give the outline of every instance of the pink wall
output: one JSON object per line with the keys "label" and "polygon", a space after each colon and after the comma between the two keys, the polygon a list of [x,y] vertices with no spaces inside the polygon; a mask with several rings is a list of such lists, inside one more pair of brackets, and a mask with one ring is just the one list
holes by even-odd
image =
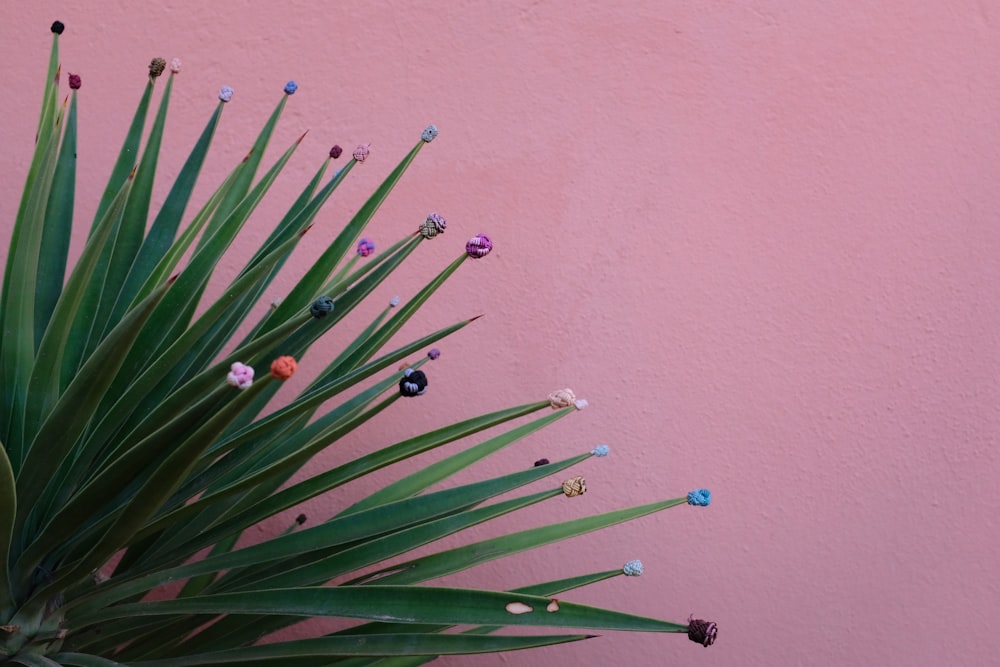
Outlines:
{"label": "pink wall", "polygon": [[616,11],[607,2],[492,3],[290,2],[77,2],[4,2],[0,31],[2,57],[0,219],[11,221],[30,152],[51,19],[64,20],[63,67],[83,75],[80,210],[88,220],[154,55],[184,59],[168,132],[182,149],[168,150],[161,172],[174,175],[225,83],[235,89],[206,179],[213,182],[243,152],[291,77],[300,83],[274,144],[276,151],[311,129],[269,207],[261,212],[247,242],[257,241],[332,144],[372,143],[372,158],[355,171],[314,232],[318,250],[432,121],[443,130],[377,217],[371,234],[384,246],[439,209],[450,226],[383,296],[411,294],[476,232],[487,231],[498,243],[492,257],[470,266],[430,304],[413,334],[485,311],[485,318],[443,346],[444,356],[431,369],[432,392],[323,457],[318,466],[437,424],[573,387],[592,407],[487,463],[477,476],[516,469],[541,456],[562,457],[608,442],[613,456],[584,465],[591,493],[508,525],[545,522],[711,488],[716,500],[705,511],[686,507],[450,579],[464,585],[512,586],[644,560],[644,578],[606,582],[572,598],[679,620],[693,613],[718,621],[720,641],[709,651],[674,636],[611,636],[553,650],[442,661],[449,665],[995,665],[1000,607],[997,435],[1000,431],[1000,189],[1000,4],[985,2],[832,3],[767,0],[755,3],[646,1]]}

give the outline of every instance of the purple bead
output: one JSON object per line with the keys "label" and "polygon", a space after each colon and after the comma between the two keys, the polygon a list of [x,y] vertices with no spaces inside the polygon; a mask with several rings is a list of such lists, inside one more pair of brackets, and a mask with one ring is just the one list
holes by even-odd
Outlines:
{"label": "purple bead", "polygon": [[466,243],[466,251],[469,256],[476,259],[484,257],[490,253],[493,248],[493,242],[484,234],[478,234]]}
{"label": "purple bead", "polygon": [[374,242],[367,238],[363,238],[359,240],[357,247],[357,254],[363,257],[367,257],[374,253],[375,249],[375,245]]}

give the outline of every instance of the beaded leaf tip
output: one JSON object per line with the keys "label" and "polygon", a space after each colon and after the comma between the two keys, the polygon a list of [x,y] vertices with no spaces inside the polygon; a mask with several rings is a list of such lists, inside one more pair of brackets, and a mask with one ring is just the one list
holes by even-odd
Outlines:
{"label": "beaded leaf tip", "polygon": [[690,640],[700,644],[704,647],[709,647],[716,641],[718,629],[716,623],[700,619],[689,618],[688,631],[688,637]]}
{"label": "beaded leaf tip", "polygon": [[270,367],[270,373],[273,378],[283,381],[288,379],[294,374],[297,369],[297,362],[292,356],[280,356],[273,361]]}
{"label": "beaded leaf tip", "polygon": [[711,501],[711,492],[707,489],[700,489],[689,492],[687,495],[687,504],[695,506],[700,506],[704,507],[709,505]]}
{"label": "beaded leaf tip", "polygon": [[466,253],[471,257],[475,259],[483,258],[491,252],[493,248],[493,242],[484,234],[477,234],[466,243]]}
{"label": "beaded leaf tip", "polygon": [[623,573],[627,576],[641,576],[644,571],[643,564],[639,559],[628,561],[623,567]]}
{"label": "beaded leaf tip", "polygon": [[552,409],[559,409],[572,406],[576,400],[576,396],[571,389],[566,388],[551,392],[548,397],[549,404]]}
{"label": "beaded leaf tip", "polygon": [[310,306],[310,314],[315,318],[322,318],[334,310],[335,305],[332,298],[324,295],[317,298]]}
{"label": "beaded leaf tip", "polygon": [[231,366],[228,374],[226,380],[228,384],[242,390],[248,388],[252,384],[254,376],[254,372],[253,368],[240,362],[234,362]]}
{"label": "beaded leaf tip", "polygon": [[404,375],[399,384],[400,394],[405,397],[412,397],[421,395],[425,393],[428,385],[427,377],[423,372],[418,370],[406,369]]}
{"label": "beaded leaf tip", "polygon": [[422,141],[428,143],[434,140],[438,136],[439,132],[438,128],[435,125],[431,124],[421,133],[421,137]]}
{"label": "beaded leaf tip", "polygon": [[568,497],[575,497],[584,494],[587,489],[585,480],[581,475],[567,480],[562,483],[562,492]]}

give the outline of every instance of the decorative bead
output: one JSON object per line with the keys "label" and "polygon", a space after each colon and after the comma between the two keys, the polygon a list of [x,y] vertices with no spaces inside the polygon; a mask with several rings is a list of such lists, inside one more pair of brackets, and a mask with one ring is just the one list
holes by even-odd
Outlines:
{"label": "decorative bead", "polygon": [[231,365],[230,371],[227,376],[226,380],[228,384],[242,390],[251,386],[254,376],[254,372],[253,368],[240,362],[236,362]]}
{"label": "decorative bead", "polygon": [[534,462],[534,467],[538,467],[549,464],[550,463],[549,459],[545,458],[543,458]]}
{"label": "decorative bead", "polygon": [[357,254],[363,257],[367,257],[374,253],[375,247],[374,242],[367,238],[363,238],[359,240],[357,247]]}
{"label": "decorative bead", "polygon": [[623,567],[623,573],[627,576],[641,576],[644,571],[642,562],[639,559],[628,561]]}
{"label": "decorative bead", "polygon": [[166,67],[166,62],[164,58],[160,57],[156,57],[151,60],[149,67],[149,76],[152,78],[157,78],[163,73]]}
{"label": "decorative bead", "polygon": [[65,26],[62,22],[57,20],[52,23],[50,28],[51,32],[57,35],[61,35],[64,32]]}
{"label": "decorative bead", "polygon": [[568,497],[573,497],[581,495],[586,492],[586,484],[585,480],[581,475],[567,480],[562,483],[562,492]]}
{"label": "decorative bead", "polygon": [[364,162],[370,154],[370,145],[360,145],[354,150],[353,155],[354,159],[359,162]]}
{"label": "decorative bead", "polygon": [[421,140],[428,143],[432,141],[438,136],[439,132],[438,128],[435,125],[431,124],[422,132],[421,136]]}
{"label": "decorative bead", "polygon": [[585,399],[578,399],[574,401],[574,407],[578,410],[582,410],[589,406],[589,402]]}
{"label": "decorative bead", "polygon": [[418,228],[421,235],[428,239],[434,238],[436,235],[444,233],[446,228],[446,220],[439,214],[435,212],[428,215]]}
{"label": "decorative bead", "polygon": [[181,68],[182,62],[180,58],[175,57],[170,60],[169,67],[170,71],[175,74],[179,72]]}
{"label": "decorative bead", "polygon": [[568,407],[572,405],[576,399],[575,395],[571,389],[567,388],[554,391],[548,396],[548,400],[552,409],[559,409]]}
{"label": "decorative bead", "polygon": [[399,296],[395,296],[390,299],[389,304],[390,308],[394,308],[398,306],[400,302],[400,298]]}
{"label": "decorative bead", "polygon": [[475,259],[484,257],[490,253],[493,248],[493,242],[484,234],[477,234],[466,243],[466,251],[469,256]]}
{"label": "decorative bead", "polygon": [[707,489],[699,489],[689,492],[687,495],[687,502],[689,505],[700,506],[709,506],[711,499],[711,492]]}
{"label": "decorative bead", "polygon": [[700,644],[705,647],[709,647],[716,641],[717,635],[717,623],[698,619],[688,618],[688,637],[690,640]]}
{"label": "decorative bead", "polygon": [[601,444],[595,447],[591,452],[594,456],[599,457],[605,457],[609,455],[610,449],[608,445]]}
{"label": "decorative bead", "polygon": [[82,83],[80,75],[76,74],[69,74],[68,79],[69,87],[74,90],[78,90],[81,86]]}
{"label": "decorative bead", "polygon": [[404,371],[404,375],[399,384],[400,390],[400,394],[405,397],[419,396],[425,393],[428,383],[426,375],[422,371],[416,370],[408,369]]}
{"label": "decorative bead", "polygon": [[317,298],[310,306],[310,314],[316,318],[322,318],[334,310],[334,302],[332,298],[324,295]]}
{"label": "decorative bead", "polygon": [[329,156],[333,159],[338,159],[344,150],[338,145],[334,145],[329,152]]}
{"label": "decorative bead", "polygon": [[432,348],[432,349],[428,351],[427,355],[430,360],[437,360],[441,355],[440,350],[436,348]]}
{"label": "decorative bead", "polygon": [[287,95],[291,95],[295,93],[298,88],[298,84],[294,81],[288,81],[285,85],[283,90]]}
{"label": "decorative bead", "polygon": [[297,516],[295,521],[299,525],[303,525],[307,520],[307,515],[303,513]]}
{"label": "decorative bead", "polygon": [[278,380],[287,380],[294,374],[297,368],[297,362],[292,356],[280,356],[272,362],[270,369],[270,373],[272,377]]}
{"label": "decorative bead", "polygon": [[220,90],[218,96],[221,101],[225,102],[229,102],[232,98],[234,91],[231,87],[227,86],[223,86]]}

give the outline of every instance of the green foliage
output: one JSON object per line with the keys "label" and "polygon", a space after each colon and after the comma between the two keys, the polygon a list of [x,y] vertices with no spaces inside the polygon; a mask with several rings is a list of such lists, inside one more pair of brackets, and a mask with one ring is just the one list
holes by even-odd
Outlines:
{"label": "green foliage", "polygon": [[[59,106],[59,34],[54,35],[34,153],[14,227],[2,290],[0,368],[0,664],[171,667],[231,664],[327,665],[417,665],[444,654],[504,651],[586,639],[588,634],[520,635],[508,630],[528,626],[687,633],[690,626],[548,599],[556,594],[623,573],[619,568],[505,592],[456,589],[419,584],[485,562],[685,503],[679,498],[523,531],[385,565],[473,525],[565,495],[561,485],[520,496],[517,489],[583,462],[593,452],[459,487],[430,492],[437,483],[575,411],[572,403],[551,411],[549,401],[534,401],[419,434],[289,485],[289,481],[316,454],[387,409],[400,397],[399,384],[429,359],[397,371],[394,365],[470,324],[464,319],[390,350],[385,348],[402,327],[467,258],[464,251],[404,305],[380,312],[293,400],[277,408],[268,406],[281,381],[263,371],[242,390],[225,381],[235,362],[266,370],[279,355],[298,358],[350,313],[432,235],[412,234],[366,261],[352,250],[387,196],[428,142],[426,135],[408,152],[283,301],[256,324],[244,320],[357,159],[326,178],[326,160],[239,274],[213,303],[201,303],[214,269],[300,144],[296,142],[258,176],[263,157],[289,95],[282,98],[246,155],[185,224],[181,224],[226,103],[220,100],[155,217],[150,206],[172,86],[171,73],[148,133],[142,140],[157,78],[150,76],[89,230],[85,247],[73,267],[67,262],[75,199],[77,89]],[[456,441],[473,439],[488,428],[496,433],[383,488],[307,529],[299,524],[258,544],[235,548],[244,530],[373,471]],[[323,637],[259,644],[259,638],[310,616],[335,616],[368,622]],[[309,308],[322,294],[333,298],[334,310],[318,318]]]}

